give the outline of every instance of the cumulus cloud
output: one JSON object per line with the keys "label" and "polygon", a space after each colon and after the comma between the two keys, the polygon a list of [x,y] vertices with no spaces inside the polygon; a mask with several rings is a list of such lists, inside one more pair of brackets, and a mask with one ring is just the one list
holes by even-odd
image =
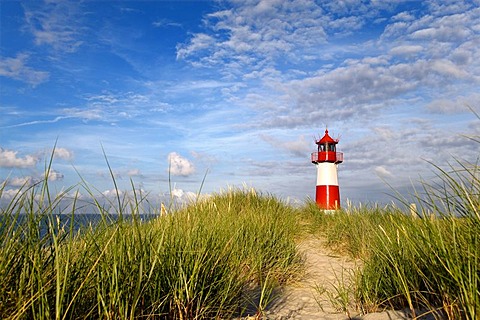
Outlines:
{"label": "cumulus cloud", "polygon": [[188,176],[194,173],[195,172],[195,168],[193,164],[187,159],[183,157],[179,154],[175,152],[171,152],[168,156],[169,168],[171,174],[177,176]]}
{"label": "cumulus cloud", "polygon": [[415,19],[415,16],[408,12],[404,12],[406,11],[402,12],[401,12],[392,17],[392,20],[395,21],[411,21]]}
{"label": "cumulus cloud", "polygon": [[52,169],[45,174],[48,174],[48,177],[47,177],[49,181],[56,181],[63,180],[64,176],[63,174],[59,172]]}
{"label": "cumulus cloud", "polygon": [[7,184],[14,187],[30,186],[31,185],[34,183],[34,178],[30,176],[26,176],[24,177],[14,177],[10,179],[7,180]]}
{"label": "cumulus cloud", "polygon": [[[101,195],[107,199],[124,198],[128,199],[133,201],[138,197],[142,198],[142,195],[144,195],[148,194],[148,192],[139,186],[134,186],[134,190],[130,189],[124,190],[118,189],[112,188],[114,189],[108,189],[102,192]],[[126,210],[133,209],[131,208],[123,208]],[[109,203],[112,204],[116,205],[116,203],[112,202]]]}
{"label": "cumulus cloud", "polygon": [[2,198],[0,200],[8,200],[13,199],[13,198],[18,196],[22,190],[20,189],[6,189],[8,190],[3,190],[2,194]]}
{"label": "cumulus cloud", "polygon": [[54,157],[65,160],[72,160],[73,158],[73,152],[65,148],[55,148],[54,153]]}
{"label": "cumulus cloud", "polygon": [[111,198],[122,197],[120,196],[124,195],[124,191],[115,189],[109,189],[111,190],[106,190],[102,192],[102,194],[104,197]]}
{"label": "cumulus cloud", "polygon": [[34,156],[30,155],[26,155],[25,157],[17,157],[18,151],[7,150],[0,147],[0,167],[13,168],[22,168],[33,167],[37,164],[38,158]]}
{"label": "cumulus cloud", "polygon": [[[197,194],[191,191],[186,191],[175,186],[171,191],[171,195],[173,198],[175,202],[183,204],[192,202],[196,200],[197,198]],[[207,196],[203,195],[205,196],[201,196],[201,198],[205,198]]]}
{"label": "cumulus cloud", "polygon": [[393,174],[383,166],[376,166],[374,169],[375,174],[381,178],[384,179],[388,178],[392,178],[393,176]]}
{"label": "cumulus cloud", "polygon": [[436,28],[431,27],[415,31],[411,34],[411,38],[415,40],[436,40],[440,42],[455,42],[459,39],[466,38],[470,35],[470,31],[460,28],[457,26],[440,26]]}
{"label": "cumulus cloud", "polygon": [[175,188],[171,191],[171,195],[176,198],[182,198],[184,194],[184,191],[181,189]]}

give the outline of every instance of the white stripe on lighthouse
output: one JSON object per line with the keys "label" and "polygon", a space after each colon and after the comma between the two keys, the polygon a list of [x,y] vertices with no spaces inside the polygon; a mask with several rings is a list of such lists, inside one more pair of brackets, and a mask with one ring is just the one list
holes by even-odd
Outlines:
{"label": "white stripe on lighthouse", "polygon": [[334,186],[338,186],[337,165],[333,163],[325,162],[321,162],[323,163],[317,163],[317,186],[323,185],[324,186],[332,185]]}

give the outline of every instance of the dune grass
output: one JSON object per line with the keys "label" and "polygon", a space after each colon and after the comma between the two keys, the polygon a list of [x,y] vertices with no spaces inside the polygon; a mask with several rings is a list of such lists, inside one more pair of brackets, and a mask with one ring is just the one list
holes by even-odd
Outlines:
{"label": "dune grass", "polygon": [[[89,225],[79,228],[75,223],[77,198],[66,212],[60,205],[66,192],[50,199],[47,181],[34,186],[24,188],[1,210],[0,229],[0,314],[2,319],[132,319],[136,318],[175,319],[197,319],[228,318],[249,310],[261,314],[271,300],[274,290],[296,273],[301,261],[293,239],[298,231],[294,209],[271,196],[258,194],[253,190],[241,190],[233,189],[147,221],[140,220],[142,197],[134,195],[133,199],[120,198],[108,205],[99,200],[93,201],[102,218],[95,226]],[[67,214],[70,220],[67,226],[61,221]],[[116,214],[111,216],[112,206],[116,206]],[[0,197],[5,189],[5,184],[0,190]]]}
{"label": "dune grass", "polygon": [[366,206],[348,207],[334,214],[324,214],[312,203],[307,204],[303,212],[311,223],[310,227],[325,238],[329,246],[360,261],[361,266],[355,274],[354,292],[356,303],[362,313],[367,313],[384,309],[409,309],[413,317],[421,315],[432,314],[435,318],[462,319],[478,319],[480,311],[480,168],[478,163],[466,163],[457,161],[446,170],[434,165],[439,178],[428,183],[424,182],[422,191],[415,194],[414,200],[418,203],[418,208],[411,214],[411,209],[417,206],[411,206],[405,198],[398,199],[406,205],[403,210],[395,206]]}
{"label": "dune grass", "polygon": [[[439,180],[434,184],[424,184],[424,190],[417,194],[418,209],[414,216],[395,206],[351,206],[334,214],[325,214],[309,201],[301,208],[294,208],[273,197],[250,190],[231,189],[147,221],[141,220],[143,196],[133,193],[133,198],[121,197],[113,202],[92,201],[101,217],[97,224],[78,227],[77,198],[70,199],[71,204],[64,209],[62,202],[72,188],[51,198],[46,180],[32,187],[26,186],[1,209],[0,230],[0,316],[5,319],[138,319],[197,319],[226,318],[249,313],[261,317],[274,297],[276,289],[298,274],[303,262],[294,242],[307,233],[320,233],[331,247],[362,262],[350,285],[355,302],[341,301],[346,305],[357,304],[359,312],[366,313],[388,308],[399,309],[409,308],[415,317],[426,314],[453,319],[477,319],[480,312],[480,211],[478,164],[457,163],[457,167],[447,171],[438,168]],[[345,282],[337,285],[345,294]],[[4,184],[0,189],[0,198],[5,190]],[[67,225],[62,219],[69,216]]]}

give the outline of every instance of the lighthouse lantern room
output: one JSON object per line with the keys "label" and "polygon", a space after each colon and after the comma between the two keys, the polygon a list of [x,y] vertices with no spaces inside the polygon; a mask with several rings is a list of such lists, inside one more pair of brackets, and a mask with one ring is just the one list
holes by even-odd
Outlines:
{"label": "lighthouse lantern room", "polygon": [[340,193],[338,184],[337,165],[343,162],[343,153],[336,151],[336,146],[340,140],[330,137],[327,130],[325,130],[325,135],[320,139],[315,142],[318,146],[317,152],[313,152],[311,155],[311,162],[317,166],[316,202],[319,208],[326,210],[338,210],[340,207]]}

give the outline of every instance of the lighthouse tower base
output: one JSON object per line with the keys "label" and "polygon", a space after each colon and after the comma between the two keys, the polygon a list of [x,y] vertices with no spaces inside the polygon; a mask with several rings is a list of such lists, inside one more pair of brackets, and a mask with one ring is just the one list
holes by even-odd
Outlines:
{"label": "lighthouse tower base", "polygon": [[329,162],[321,162],[316,164],[317,168],[317,174],[316,197],[316,202],[319,208],[326,210],[331,210],[335,211],[340,209],[340,193],[338,184],[337,173],[337,164]]}
{"label": "lighthouse tower base", "polygon": [[319,207],[326,210],[340,210],[340,196],[339,187],[334,185],[316,185],[316,202]]}

